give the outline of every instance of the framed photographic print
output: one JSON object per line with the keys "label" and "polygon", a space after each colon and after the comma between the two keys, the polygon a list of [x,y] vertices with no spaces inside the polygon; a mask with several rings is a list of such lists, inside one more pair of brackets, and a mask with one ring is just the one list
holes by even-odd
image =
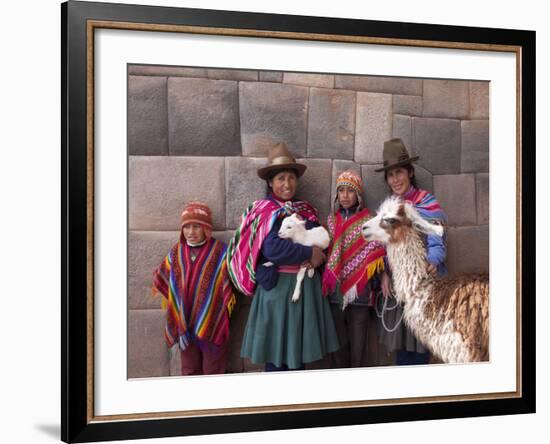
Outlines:
{"label": "framed photographic print", "polygon": [[[62,194],[63,198],[62,275],[62,439],[68,443],[525,413],[535,411],[535,176],[535,34],[527,31],[68,1],[62,5]],[[266,246],[279,241],[282,216],[292,213],[329,229],[332,242],[313,277],[304,277],[302,300],[268,299],[284,285],[293,286],[296,271]],[[407,229],[423,225],[419,219],[435,222],[424,226],[418,260],[423,269],[399,265],[395,252]],[[331,226],[368,210],[354,226],[354,237]],[[294,262],[315,261],[312,247],[295,247]],[[401,197],[394,215],[382,204],[391,193]],[[388,238],[370,238],[376,221]],[[272,304],[279,304],[282,318],[272,318]],[[384,295],[386,276],[396,299]]]}

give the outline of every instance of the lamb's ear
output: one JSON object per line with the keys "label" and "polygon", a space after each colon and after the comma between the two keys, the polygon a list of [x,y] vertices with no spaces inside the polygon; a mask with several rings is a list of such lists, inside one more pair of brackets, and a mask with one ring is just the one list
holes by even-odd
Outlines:
{"label": "lamb's ear", "polygon": [[444,227],[441,225],[431,223],[425,220],[418,212],[410,202],[404,202],[403,207],[405,211],[406,216],[410,219],[413,225],[417,230],[421,232],[429,235],[434,234],[439,236],[443,236],[444,231]]}

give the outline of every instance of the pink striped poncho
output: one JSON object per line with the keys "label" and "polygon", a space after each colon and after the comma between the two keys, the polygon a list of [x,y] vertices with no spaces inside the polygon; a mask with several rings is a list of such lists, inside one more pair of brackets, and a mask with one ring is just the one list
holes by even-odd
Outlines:
{"label": "pink striped poncho", "polygon": [[253,296],[256,286],[256,279],[255,272],[262,245],[264,240],[272,228],[276,219],[285,217],[291,214],[295,213],[309,221],[318,222],[317,210],[306,201],[293,201],[281,202],[269,195],[266,199],[256,201],[249,205],[241,217],[241,222],[233,237],[229,243],[226,256],[228,273],[231,280],[238,291],[248,296]]}

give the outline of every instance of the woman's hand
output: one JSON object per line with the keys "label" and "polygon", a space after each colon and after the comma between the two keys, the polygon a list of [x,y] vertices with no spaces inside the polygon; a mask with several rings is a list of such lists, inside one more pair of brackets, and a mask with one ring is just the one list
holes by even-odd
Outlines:
{"label": "woman's hand", "polygon": [[383,296],[387,298],[391,295],[391,282],[389,277],[387,273],[383,271],[381,278],[381,287]]}
{"label": "woman's hand", "polygon": [[312,247],[312,255],[309,261],[310,262],[312,267],[315,268],[319,267],[320,265],[326,261],[326,256],[321,248],[317,247],[313,246],[315,247]]}

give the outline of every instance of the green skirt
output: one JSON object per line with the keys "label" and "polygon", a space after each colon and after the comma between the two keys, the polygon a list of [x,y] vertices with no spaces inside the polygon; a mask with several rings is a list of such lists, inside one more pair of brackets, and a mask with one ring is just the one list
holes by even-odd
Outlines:
{"label": "green skirt", "polygon": [[259,284],[253,297],[241,348],[241,356],[249,358],[253,363],[273,363],[277,368],[285,364],[291,369],[299,368],[302,364],[320,360],[328,353],[336,351],[339,347],[338,340],[332,317],[328,300],[321,295],[321,286],[318,271],[313,278],[304,277],[300,299],[292,303],[291,298],[296,282],[296,274],[280,273],[277,285],[267,292]]}

